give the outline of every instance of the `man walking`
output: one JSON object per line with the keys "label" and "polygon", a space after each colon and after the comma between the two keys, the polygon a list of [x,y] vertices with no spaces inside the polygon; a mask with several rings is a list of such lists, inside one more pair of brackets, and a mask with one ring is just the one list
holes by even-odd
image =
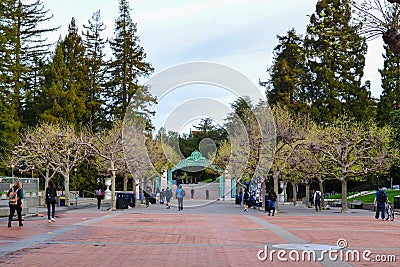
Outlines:
{"label": "man walking", "polygon": [[176,192],[176,196],[178,201],[178,211],[184,210],[183,209],[183,199],[185,195],[185,191],[183,190],[181,185],[180,184]]}
{"label": "man walking", "polygon": [[321,211],[321,192],[317,190],[316,190],[314,194],[314,203],[316,212]]}
{"label": "man walking", "polygon": [[379,186],[379,188],[377,192],[376,193],[374,201],[374,205],[376,205],[376,213],[375,218],[378,219],[379,219],[379,213],[381,210],[381,217],[383,221],[385,217],[385,205],[387,200],[387,196],[385,191],[383,190],[382,186]]}
{"label": "man walking", "polygon": [[170,190],[168,186],[167,189],[166,188],[164,195],[165,195],[166,203],[166,207],[167,205],[166,209],[170,209],[170,201],[172,197],[172,193],[173,195],[171,188]]}

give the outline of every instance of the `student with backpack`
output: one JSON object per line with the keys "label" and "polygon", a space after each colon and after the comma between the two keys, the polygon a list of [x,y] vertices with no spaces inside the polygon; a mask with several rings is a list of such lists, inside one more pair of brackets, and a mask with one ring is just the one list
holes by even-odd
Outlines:
{"label": "student with backpack", "polygon": [[[57,194],[56,189],[54,185],[53,181],[50,181],[48,187],[47,187],[45,192],[46,196],[47,211],[48,217],[48,222],[51,223],[52,221],[55,222],[55,210],[56,198]],[[50,215],[50,208],[51,210],[51,218]]]}
{"label": "student with backpack", "polygon": [[277,196],[273,188],[271,188],[268,194],[269,205],[268,212],[268,216],[270,216],[272,210],[272,216],[274,216],[275,212],[275,211]]}
{"label": "student with backpack", "polygon": [[321,192],[317,190],[316,190],[314,194],[314,203],[316,212],[320,212],[321,210]]}
{"label": "student with backpack", "polygon": [[386,193],[383,189],[382,186],[379,186],[379,188],[377,192],[376,193],[374,201],[374,205],[376,205],[376,211],[375,218],[378,219],[379,219],[379,212],[381,212],[381,217],[383,221],[385,218],[385,205],[387,201],[387,197]]}
{"label": "student with backpack", "polygon": [[22,221],[22,210],[24,203],[24,194],[22,186],[20,181],[18,180],[17,180],[14,185],[10,188],[7,195],[9,198],[9,205],[10,211],[8,223],[8,227],[11,227],[11,223],[16,210],[18,216],[19,226],[23,226]]}

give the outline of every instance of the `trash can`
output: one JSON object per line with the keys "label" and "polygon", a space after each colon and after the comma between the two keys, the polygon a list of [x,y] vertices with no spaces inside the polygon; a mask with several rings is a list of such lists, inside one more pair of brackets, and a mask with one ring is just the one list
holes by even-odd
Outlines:
{"label": "trash can", "polygon": [[126,197],[126,193],[124,192],[118,192],[117,195],[116,204],[116,208],[119,209],[124,209],[128,208],[126,204],[125,197]]}
{"label": "trash can", "polygon": [[241,199],[242,197],[240,194],[236,195],[235,202],[235,204],[236,204],[240,205],[241,203]]}
{"label": "trash can", "polygon": [[394,209],[400,209],[400,195],[396,196],[394,198]]}
{"label": "trash can", "polygon": [[59,205],[61,206],[65,206],[65,196],[63,195],[62,194],[59,198]]}

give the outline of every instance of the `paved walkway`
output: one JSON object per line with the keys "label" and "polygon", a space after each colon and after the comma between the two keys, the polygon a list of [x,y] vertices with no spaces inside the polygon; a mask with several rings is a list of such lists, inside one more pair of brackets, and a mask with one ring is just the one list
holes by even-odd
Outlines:
{"label": "paved walkway", "polygon": [[[159,204],[152,205],[148,208],[140,207],[114,211],[109,211],[109,203],[104,204],[99,211],[94,203],[70,208],[64,208],[56,212],[56,222],[48,223],[46,217],[25,217],[24,227],[18,227],[18,222],[13,222],[13,228],[7,228],[6,218],[0,219],[0,266],[194,266],[300,266],[359,266],[397,266],[400,259],[400,221],[396,218],[394,222],[373,219],[374,212],[365,210],[354,210],[349,214],[341,214],[339,208],[320,212],[302,206],[281,205],[279,213],[273,217],[255,209],[244,212],[241,207],[230,201],[209,202],[197,200],[185,200],[185,209],[179,212],[174,205],[170,210]],[[393,261],[389,263],[376,262],[379,258]],[[347,247],[342,250],[338,249],[347,243]],[[321,257],[322,250],[327,250]],[[336,257],[340,260],[331,261]]]}

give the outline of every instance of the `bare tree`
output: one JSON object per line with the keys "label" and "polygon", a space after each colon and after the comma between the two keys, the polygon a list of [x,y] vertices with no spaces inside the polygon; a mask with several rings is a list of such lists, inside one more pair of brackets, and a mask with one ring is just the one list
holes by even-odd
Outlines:
{"label": "bare tree", "polygon": [[116,211],[116,199],[115,190],[116,192],[115,183],[116,175],[118,170],[126,170],[125,166],[124,153],[122,141],[122,121],[116,121],[111,129],[102,131],[94,135],[91,135],[91,138],[87,141],[83,143],[88,147],[90,154],[97,156],[99,159],[98,165],[102,171],[111,174],[111,209]]}
{"label": "bare tree", "polygon": [[45,179],[45,187],[49,181],[56,173],[60,173],[64,178],[65,188],[65,197],[66,205],[70,206],[69,176],[72,170],[82,162],[87,159],[87,154],[82,140],[86,138],[84,132],[77,133],[73,127],[66,123],[59,124],[43,123],[32,130],[29,130],[22,135],[20,143],[15,148],[16,153],[20,155],[21,159],[29,163],[32,168],[34,165]]}
{"label": "bare tree", "polygon": [[336,120],[333,124],[326,126],[317,126],[316,133],[313,139],[308,139],[308,147],[313,154],[316,161],[319,165],[318,171],[313,174],[328,177],[333,177],[341,182],[342,190],[342,212],[348,212],[347,197],[347,183],[349,179],[355,179],[371,173],[375,173],[389,168],[389,162],[392,150],[390,146],[391,138],[391,131],[389,127],[378,128],[373,122],[359,123],[347,118],[342,118]]}
{"label": "bare tree", "polygon": [[395,0],[389,0],[390,3],[398,2],[392,5],[385,0],[365,0],[360,4],[354,4],[355,9],[362,24],[361,32],[367,39],[371,40],[376,38],[382,36],[385,43],[389,46],[393,53],[400,53],[400,6],[398,5],[399,1]]}
{"label": "bare tree", "polygon": [[28,163],[28,165],[35,169],[45,180],[45,188],[47,188],[49,180],[53,178],[58,171],[60,166],[56,165],[53,160],[53,155],[58,153],[57,141],[58,141],[57,137],[60,133],[60,125],[56,125],[44,122],[32,129],[27,130],[21,134],[20,142],[15,147],[14,152],[18,157],[19,160],[23,160]]}

